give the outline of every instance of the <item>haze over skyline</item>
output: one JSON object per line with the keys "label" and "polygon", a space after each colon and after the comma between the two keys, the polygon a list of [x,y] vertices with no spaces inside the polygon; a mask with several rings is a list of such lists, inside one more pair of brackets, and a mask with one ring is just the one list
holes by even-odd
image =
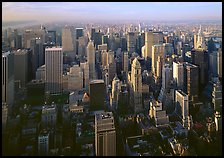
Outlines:
{"label": "haze over skyline", "polygon": [[42,22],[65,21],[73,21],[88,20],[92,21],[95,20],[99,21],[104,20],[137,20],[142,21],[147,20],[164,21],[187,20],[222,20],[222,2],[2,2],[2,22],[11,21],[17,21],[32,20]]}

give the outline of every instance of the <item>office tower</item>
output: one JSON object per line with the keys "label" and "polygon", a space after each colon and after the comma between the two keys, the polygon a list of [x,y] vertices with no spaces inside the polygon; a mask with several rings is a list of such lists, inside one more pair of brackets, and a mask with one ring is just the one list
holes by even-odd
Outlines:
{"label": "office tower", "polygon": [[203,42],[203,36],[201,28],[201,24],[196,38],[197,42],[196,40],[196,49],[199,48],[203,48],[204,47]]}
{"label": "office tower", "polygon": [[110,63],[107,65],[109,77],[109,83],[110,85],[112,81],[116,74],[116,62],[111,62],[113,63]]}
{"label": "office tower", "polygon": [[85,63],[80,63],[80,66],[83,73],[83,86],[88,92],[89,88],[89,66],[88,62],[83,62]]}
{"label": "office tower", "polygon": [[18,34],[18,30],[16,29],[14,29],[14,43],[15,49],[21,49],[22,47],[22,35],[20,35]]}
{"label": "office tower", "polygon": [[84,36],[80,37],[78,39],[78,48],[77,46],[78,50],[78,55],[81,56],[86,56],[86,41]]}
{"label": "office tower", "polygon": [[106,108],[105,102],[106,96],[106,89],[105,85],[104,80],[93,80],[89,82],[90,86],[89,92],[90,96],[90,109],[93,110],[101,110]]}
{"label": "office tower", "polygon": [[126,83],[122,83],[120,89],[120,91],[118,95],[118,105],[117,110],[119,114],[128,114],[129,110],[129,102],[130,98],[127,85]]}
{"label": "office tower", "polygon": [[5,129],[7,123],[8,117],[8,105],[4,102],[2,102],[2,129]]}
{"label": "office tower", "polygon": [[95,150],[96,156],[116,156],[116,134],[114,122],[114,118],[112,112],[104,112],[95,115]]}
{"label": "office tower", "polygon": [[132,53],[136,51],[135,47],[136,49],[136,36],[134,32],[128,32],[127,37],[127,51],[130,53]]}
{"label": "office tower", "polygon": [[175,111],[178,116],[182,119],[182,122],[183,126],[187,128],[188,126],[188,122],[187,118],[188,120],[189,110],[189,104],[188,95],[182,91],[180,90],[176,90],[175,93]]}
{"label": "office tower", "polygon": [[163,65],[164,55],[165,49],[165,45],[161,44],[156,44],[158,45],[153,45],[152,48],[152,57],[151,55],[152,61],[152,71],[155,76],[157,76],[157,64],[158,58],[160,55],[160,61],[162,64],[160,65]]}
{"label": "office tower", "polygon": [[142,46],[141,50],[142,54],[142,58],[143,56],[146,60],[147,57],[145,44],[144,46]]}
{"label": "office tower", "polygon": [[82,68],[78,66],[80,65],[73,65],[73,67],[71,67],[68,75],[68,90],[74,91],[75,90],[81,90],[83,87],[83,73],[81,69]]}
{"label": "office tower", "polygon": [[102,32],[98,31],[99,32],[94,32],[93,39],[94,45],[96,49],[98,49],[98,45],[101,45],[102,43],[102,36],[103,36]]}
{"label": "office tower", "polygon": [[161,56],[158,56],[156,63],[156,76],[155,74],[156,78],[161,78],[162,74],[162,69],[163,65],[162,61]]}
{"label": "office tower", "polygon": [[41,120],[42,124],[45,128],[55,128],[56,126],[57,116],[57,112],[56,105],[54,104],[50,105],[46,105],[42,106]]}
{"label": "office tower", "polygon": [[209,70],[210,74],[214,77],[217,77],[218,75],[218,61],[217,63],[218,57],[218,52],[217,51],[213,51],[213,52],[209,54]]}
{"label": "office tower", "polygon": [[183,90],[184,82],[184,67],[183,63],[177,62],[173,62],[173,77],[175,84],[179,90],[180,89]]}
{"label": "office tower", "polygon": [[188,44],[184,44],[183,46],[182,53],[182,57],[185,62],[185,56],[186,52],[190,51],[191,49],[190,45]]}
{"label": "office tower", "polygon": [[172,68],[168,65],[170,64],[165,64],[164,66],[163,64],[162,75],[162,87],[164,90],[168,90],[170,87],[172,76]]}
{"label": "office tower", "polygon": [[123,52],[122,57],[122,61],[123,65],[122,68],[123,66],[123,71],[126,72],[128,72],[128,69],[129,65],[128,67],[129,63],[128,52]]}
{"label": "office tower", "polygon": [[222,51],[220,48],[218,51],[217,57],[218,56],[217,62],[218,66],[218,74],[219,78],[222,78]]}
{"label": "office tower", "polygon": [[196,34],[194,34],[194,49],[197,49],[198,48],[197,43],[198,39],[198,35]]}
{"label": "office tower", "polygon": [[164,56],[169,56],[173,55],[174,51],[174,49],[171,43],[166,43],[162,44],[165,46],[164,50],[165,48],[164,52]]}
{"label": "office tower", "polygon": [[89,65],[89,79],[90,81],[94,79],[95,79],[95,50],[93,41],[89,41],[88,45],[87,46],[87,61]]}
{"label": "office tower", "polygon": [[204,49],[194,49],[196,50],[192,50],[191,53],[192,62],[193,64],[198,66],[199,70],[199,81],[201,87],[202,85],[202,87],[207,84],[208,80],[208,64],[209,66],[208,59],[208,52],[203,50]]}
{"label": "office tower", "polygon": [[73,33],[74,29],[73,27],[69,26],[66,25],[62,30],[62,46],[63,52],[73,52],[75,50]]}
{"label": "office tower", "polygon": [[111,103],[112,108],[117,108],[118,99],[118,95],[120,91],[120,87],[121,85],[120,81],[117,76],[116,74],[112,82],[112,91],[110,101],[110,105]]}
{"label": "office tower", "polygon": [[19,82],[20,87],[23,87],[24,88],[28,82],[28,51],[25,49],[20,49],[18,50],[13,52],[14,54],[14,76],[15,82]]}
{"label": "office tower", "polygon": [[121,50],[123,51],[127,51],[127,39],[125,37],[121,37]]}
{"label": "office tower", "polygon": [[46,75],[45,73],[46,81],[45,86],[45,91],[49,91],[51,93],[61,93],[62,91],[62,83],[63,65],[63,55],[62,48],[60,47],[55,47],[51,48],[46,48],[45,53],[45,59]]}
{"label": "office tower", "polygon": [[135,58],[132,63],[131,75],[131,79],[133,95],[134,103],[133,101],[134,107],[134,112],[137,113],[141,111],[143,109],[142,104],[142,81],[141,70],[141,66],[137,58]]}
{"label": "office tower", "polygon": [[107,44],[108,46],[109,40],[108,35],[103,35],[102,38],[102,44]]}
{"label": "office tower", "polygon": [[101,62],[103,67],[106,67],[107,65],[107,59],[108,55],[107,51],[103,50],[101,52]]}
{"label": "office tower", "polygon": [[186,92],[189,96],[190,100],[191,100],[193,96],[198,96],[199,88],[199,76],[198,71],[199,73],[198,66],[191,64],[186,62],[185,64],[184,62],[184,82],[185,82],[184,86],[185,94]]}
{"label": "office tower", "polygon": [[222,118],[220,112],[216,111],[215,116],[216,132],[217,131],[222,131]]}
{"label": "office tower", "polygon": [[38,137],[38,155],[41,156],[45,156],[49,154],[49,146],[50,142],[49,144],[50,140],[49,142],[50,138],[50,132],[44,129],[40,132],[40,133]]}
{"label": "office tower", "polygon": [[152,46],[158,44],[162,44],[163,42],[163,33],[161,32],[156,32],[148,31],[150,32],[145,32],[145,47],[147,48],[145,48],[147,56],[148,57],[152,58]]}
{"label": "office tower", "polygon": [[43,65],[37,69],[36,74],[36,78],[34,79],[39,80],[43,80],[41,81],[45,82],[45,73],[46,69],[45,65]]}
{"label": "office tower", "polygon": [[90,40],[94,40],[94,34],[96,30],[95,28],[91,28],[90,36]]}
{"label": "office tower", "polygon": [[5,52],[3,53],[2,54],[2,102],[4,102],[8,105],[10,110],[11,110],[11,108],[14,103],[14,54],[10,52]]}
{"label": "office tower", "polygon": [[84,40],[83,28],[76,28],[75,31],[75,42],[74,40],[75,44],[75,49],[76,47],[75,52],[77,54],[78,54],[79,42],[79,38],[82,37],[83,37]]}
{"label": "office tower", "polygon": [[111,51],[107,52],[107,65],[113,63],[114,63],[114,51],[109,50]]}
{"label": "office tower", "polygon": [[220,111],[222,107],[222,88],[220,83],[219,81],[213,85],[212,97],[212,101],[213,105],[215,111]]}

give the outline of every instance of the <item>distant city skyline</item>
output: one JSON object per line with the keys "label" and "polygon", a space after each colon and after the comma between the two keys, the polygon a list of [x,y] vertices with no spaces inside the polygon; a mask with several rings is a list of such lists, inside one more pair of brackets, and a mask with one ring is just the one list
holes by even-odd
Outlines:
{"label": "distant city skyline", "polygon": [[156,21],[162,21],[195,20],[222,20],[222,2],[2,2],[2,22],[11,21],[17,21],[32,20],[42,22],[67,21],[81,21],[79,20],[88,21],[86,20],[94,21],[94,20],[98,21],[127,20],[134,20],[145,21],[149,20]]}

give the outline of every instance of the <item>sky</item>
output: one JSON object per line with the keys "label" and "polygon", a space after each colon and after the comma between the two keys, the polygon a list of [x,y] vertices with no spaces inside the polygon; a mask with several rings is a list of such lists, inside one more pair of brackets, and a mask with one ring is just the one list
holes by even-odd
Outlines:
{"label": "sky", "polygon": [[137,20],[142,21],[147,20],[164,21],[187,20],[222,20],[222,2],[2,2],[2,21],[30,21],[28,20],[44,22],[60,21],[97,20]]}

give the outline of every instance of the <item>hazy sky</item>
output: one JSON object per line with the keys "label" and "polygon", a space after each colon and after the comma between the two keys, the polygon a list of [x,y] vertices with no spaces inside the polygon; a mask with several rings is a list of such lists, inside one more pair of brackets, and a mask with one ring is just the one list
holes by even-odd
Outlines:
{"label": "hazy sky", "polygon": [[222,20],[222,2],[2,2],[2,21],[9,21],[32,20],[44,22],[50,21],[71,20],[75,21],[76,20],[96,20],[94,19],[103,20],[157,20],[163,20],[167,21],[174,20]]}

